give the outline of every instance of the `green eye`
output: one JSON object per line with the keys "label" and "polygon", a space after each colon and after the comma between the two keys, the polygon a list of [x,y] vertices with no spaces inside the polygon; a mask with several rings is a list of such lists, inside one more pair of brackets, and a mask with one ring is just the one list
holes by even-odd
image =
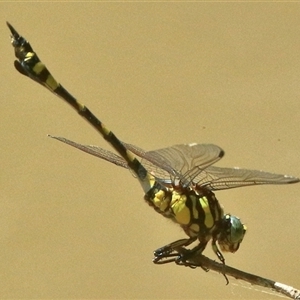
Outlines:
{"label": "green eye", "polygon": [[240,219],[234,216],[231,216],[230,219],[231,226],[230,229],[230,241],[233,243],[239,243],[242,241],[246,231],[246,229],[245,225],[241,223]]}

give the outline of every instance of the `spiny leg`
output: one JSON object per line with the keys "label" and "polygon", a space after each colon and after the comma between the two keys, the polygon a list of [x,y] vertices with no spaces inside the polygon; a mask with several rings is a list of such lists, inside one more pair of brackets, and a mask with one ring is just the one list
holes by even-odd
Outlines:
{"label": "spiny leg", "polygon": [[[200,264],[196,264],[191,262],[194,258],[202,254],[207,245],[207,242],[205,242],[201,241],[198,245],[191,249],[183,249],[186,250],[179,253],[174,260],[176,264],[186,266],[191,268],[195,268],[200,267],[206,272],[210,271],[209,270],[208,268]],[[214,239],[213,238],[212,245],[213,251],[215,252],[222,263],[223,265],[223,270],[225,267],[225,260],[223,256],[219,250],[216,244],[216,240]],[[225,269],[222,273],[226,281],[226,285],[230,284],[229,283],[228,277],[226,276],[225,271]]]}
{"label": "spiny leg", "polygon": [[220,260],[223,265],[225,265],[225,259],[224,257],[218,248],[216,243],[217,241],[217,239],[215,238],[213,238],[212,243],[212,248],[214,252],[217,256],[219,260]]}
{"label": "spiny leg", "polygon": [[[225,268],[225,259],[224,257],[218,248],[216,242],[217,240],[215,236],[212,241],[212,248],[214,252],[217,256],[223,265],[223,269],[226,269]],[[226,277],[225,270],[222,270],[224,271],[222,273],[225,278],[226,282],[226,286],[227,284],[228,286],[229,282],[227,275]]]}
{"label": "spiny leg", "polygon": [[176,262],[184,253],[185,252],[190,250],[184,248],[194,242],[197,238],[190,238],[188,239],[184,239],[178,240],[162,247],[157,249],[154,251],[154,255],[153,262],[157,264],[163,264],[171,262]]}
{"label": "spiny leg", "polygon": [[200,265],[196,265],[190,262],[188,260],[196,255],[201,255],[207,245],[207,244],[206,240],[205,242],[200,242],[198,245],[191,249],[186,249],[186,251],[180,254],[177,258],[175,262],[179,265],[187,266],[193,268],[200,267],[207,272],[208,270],[208,269]]}

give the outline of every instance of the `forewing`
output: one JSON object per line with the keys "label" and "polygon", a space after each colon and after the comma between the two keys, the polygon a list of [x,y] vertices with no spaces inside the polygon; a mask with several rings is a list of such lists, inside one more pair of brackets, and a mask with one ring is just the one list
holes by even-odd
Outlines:
{"label": "forewing", "polygon": [[[78,149],[82,151],[97,157],[105,160],[118,166],[129,169],[127,162],[121,157],[110,151],[104,149],[98,146],[92,145],[84,145],[67,139],[63,137],[60,137],[48,135],[48,136]],[[169,173],[162,170],[155,166],[147,160],[143,160],[148,166],[147,170],[150,171],[154,170],[155,168],[159,169],[159,176],[155,176],[162,184],[166,185],[170,185],[170,177]],[[125,147],[126,147],[135,154],[141,158],[146,152],[139,147],[124,143]],[[135,174],[132,175],[136,178]]]}
{"label": "forewing", "polygon": [[142,158],[141,162],[145,168],[155,176],[162,178],[176,178],[187,184],[191,181],[203,170],[216,162],[223,157],[224,151],[218,146],[211,144],[198,144],[194,143],[192,144],[181,144],[165,148],[147,152],[133,145],[125,144],[126,147],[131,151]]}
{"label": "forewing", "polygon": [[126,161],[121,157],[117,155],[110,151],[104,149],[100,147],[92,145],[85,145],[78,143],[72,141],[62,137],[60,137],[48,135],[50,137],[69,145],[87,153],[95,156],[115,164],[115,165],[123,167],[128,169],[128,166]]}
{"label": "forewing", "polygon": [[[189,180],[192,178],[193,182],[202,187],[206,187],[212,190],[221,190],[241,187],[246,186],[268,184],[286,184],[300,182],[299,178],[291,176],[272,173],[256,170],[252,170],[236,168],[226,168],[211,166],[223,156],[224,152],[218,146],[207,144],[182,144],[171,147],[161,149],[147,152],[137,146],[123,143],[127,148],[142,159],[143,166],[163,183],[170,184],[169,178],[175,177],[181,180]],[[50,137],[90,154],[122,167],[128,169],[127,162],[121,157],[113,153],[98,146],[80,144],[62,137],[58,137],[49,135]]]}
{"label": "forewing", "polygon": [[128,149],[136,155],[140,157],[141,159],[141,164],[145,167],[148,172],[155,176],[160,178],[161,179],[170,179],[171,177],[175,177],[180,174],[177,174],[175,169],[172,166],[171,162],[165,157],[163,155],[161,152],[163,149],[152,151],[148,151],[148,152],[134,145],[130,144],[124,143],[127,149]]}
{"label": "forewing", "polygon": [[287,175],[278,174],[266,172],[258,170],[252,170],[236,168],[225,168],[210,166],[202,172],[195,177],[194,182],[199,186],[203,187],[207,187],[212,190],[221,190],[241,187],[246,186],[256,185],[271,184],[287,184],[299,182],[299,178]]}

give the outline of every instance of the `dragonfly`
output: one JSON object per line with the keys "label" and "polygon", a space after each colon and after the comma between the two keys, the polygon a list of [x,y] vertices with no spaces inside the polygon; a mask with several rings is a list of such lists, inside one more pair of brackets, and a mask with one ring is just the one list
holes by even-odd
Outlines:
{"label": "dragonfly", "polygon": [[[11,42],[14,49],[16,58],[14,65],[17,71],[43,86],[74,108],[90,125],[94,127],[106,142],[115,150],[117,154],[97,146],[80,144],[62,137],[50,136],[55,139],[123,168],[129,169],[139,182],[144,192],[144,199],[156,212],[178,224],[183,230],[187,237],[170,243],[154,251],[153,263],[160,264],[174,262],[180,265],[195,267],[189,260],[194,255],[201,255],[210,241],[213,251],[224,266],[226,264],[222,252],[236,252],[239,248],[247,229],[238,217],[226,213],[213,192],[217,191],[247,186],[271,184],[290,184],[299,182],[299,178],[291,176],[272,173],[262,171],[237,168],[229,168],[213,166],[225,155],[224,150],[217,145],[196,143],[180,144],[169,147],[151,151],[146,151],[134,145],[123,142],[98,118],[84,105],[68,92],[51,74],[45,65],[40,60],[28,41],[23,37],[7,22],[9,28],[11,32]],[[196,246],[189,248],[196,241]]]}

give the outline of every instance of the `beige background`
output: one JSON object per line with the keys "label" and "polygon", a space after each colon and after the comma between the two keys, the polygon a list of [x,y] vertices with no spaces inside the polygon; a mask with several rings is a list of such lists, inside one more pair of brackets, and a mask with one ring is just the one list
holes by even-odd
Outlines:
{"label": "beige background", "polygon": [[[300,3],[176,3],[5,3],[0,6],[1,77],[0,234],[0,298],[178,298],[231,299],[278,298],[233,280],[227,287],[223,277],[215,273],[169,265],[157,266],[151,262],[153,250],[185,235],[180,229],[154,212],[144,203],[142,190],[129,172],[47,138],[47,134],[62,135],[78,142],[94,144],[109,148],[96,132],[65,104],[46,90],[18,74],[13,67],[14,55],[5,23],[6,19],[28,40],[59,81],[83,102],[124,140],[149,150],[186,142],[215,143],[227,151],[219,166],[238,166],[300,176],[299,148],[300,86]],[[240,216],[250,229],[238,253],[225,255],[228,265],[300,288],[298,243],[299,239],[300,185],[286,186],[263,186],[218,192],[217,196],[227,212]],[[214,258],[209,246],[205,254]]]}

